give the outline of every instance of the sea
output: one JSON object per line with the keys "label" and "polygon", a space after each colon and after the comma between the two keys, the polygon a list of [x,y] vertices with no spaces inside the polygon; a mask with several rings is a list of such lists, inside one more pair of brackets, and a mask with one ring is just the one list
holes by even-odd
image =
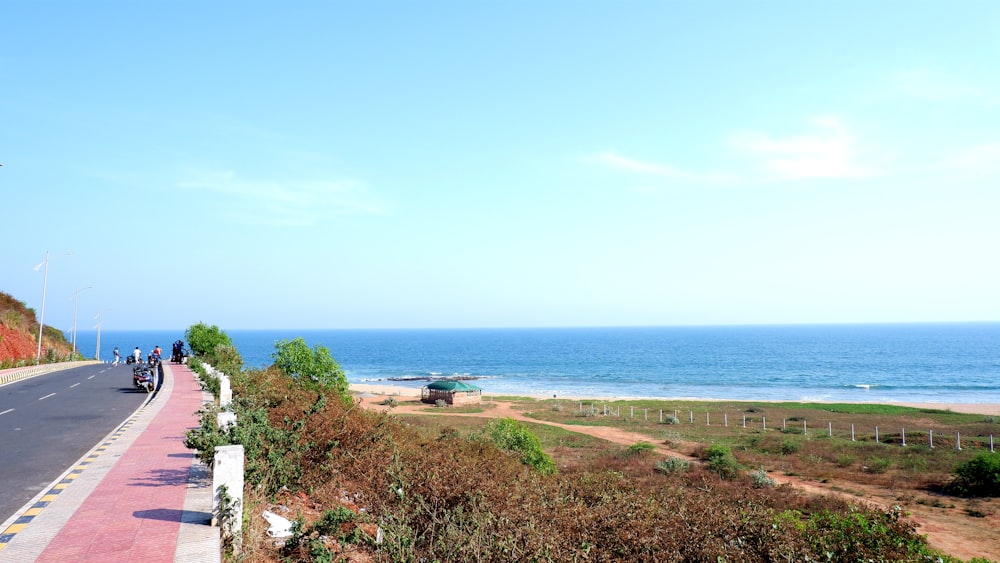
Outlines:
{"label": "sea", "polygon": [[[336,330],[226,330],[249,369],[270,366],[277,341],[302,337],[310,347],[324,345],[344,370],[350,383],[387,384],[418,388],[437,378],[461,377],[484,389],[484,394],[616,398],[728,399],[770,401],[994,403],[1000,403],[1000,323],[946,323],[938,324],[899,324],[568,328]],[[183,330],[171,331],[102,331],[100,358],[108,361],[116,345],[124,357],[137,346],[146,354],[157,344],[169,354],[171,343],[184,338]],[[87,357],[96,352],[96,332],[79,332],[76,345]]]}

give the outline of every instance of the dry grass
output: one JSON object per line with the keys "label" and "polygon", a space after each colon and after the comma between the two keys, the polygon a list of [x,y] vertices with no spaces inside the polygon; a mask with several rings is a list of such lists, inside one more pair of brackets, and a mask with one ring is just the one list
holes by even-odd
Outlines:
{"label": "dry grass", "polygon": [[[485,420],[428,416],[401,417],[368,411],[334,400],[324,402],[279,382],[272,375],[265,377],[250,375],[234,384],[239,395],[267,408],[267,421],[260,435],[291,436],[296,446],[290,449],[253,448],[274,463],[296,468],[301,475],[289,491],[276,487],[274,480],[249,481],[251,516],[244,544],[246,561],[618,561],[625,560],[700,561],[710,560],[757,561],[820,559],[830,554],[838,560],[910,560],[928,553],[923,540],[897,514],[849,504],[833,498],[808,498],[787,487],[759,487],[744,473],[727,480],[701,466],[669,474],[654,470],[658,459],[645,448],[628,448],[548,426],[531,427],[557,461],[558,475],[540,475],[486,441],[470,438]],[[809,436],[798,436],[804,443],[792,457],[771,452],[775,442],[734,450],[741,463],[782,458],[792,472],[814,465],[829,470],[854,471],[855,461],[842,467],[812,449]],[[299,536],[281,548],[263,535],[257,510],[282,507],[301,523]],[[657,436],[671,430],[684,440],[710,442],[709,430],[632,420],[604,421]],[[347,507],[357,519],[332,530],[322,528],[323,516]],[[523,403],[534,412],[573,421],[571,409],[555,410],[541,402]],[[752,434],[729,432],[733,446]],[[374,543],[380,529],[384,542]]]}

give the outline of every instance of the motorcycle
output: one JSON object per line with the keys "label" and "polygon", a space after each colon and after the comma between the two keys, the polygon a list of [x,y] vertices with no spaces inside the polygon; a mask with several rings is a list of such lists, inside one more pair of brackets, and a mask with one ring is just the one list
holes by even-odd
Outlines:
{"label": "motorcycle", "polygon": [[135,387],[148,393],[152,392],[155,388],[156,383],[153,369],[148,367],[136,367],[133,371],[133,383]]}

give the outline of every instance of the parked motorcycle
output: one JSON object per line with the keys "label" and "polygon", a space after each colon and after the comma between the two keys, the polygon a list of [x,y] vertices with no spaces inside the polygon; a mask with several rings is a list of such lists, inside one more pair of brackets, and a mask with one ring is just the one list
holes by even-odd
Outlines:
{"label": "parked motorcycle", "polygon": [[155,388],[156,383],[155,378],[155,372],[153,368],[138,366],[133,369],[133,383],[135,387],[148,393],[152,392]]}

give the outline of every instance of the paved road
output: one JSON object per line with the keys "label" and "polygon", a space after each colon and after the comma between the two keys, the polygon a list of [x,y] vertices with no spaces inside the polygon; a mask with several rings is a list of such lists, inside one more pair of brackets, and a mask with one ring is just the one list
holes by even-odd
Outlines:
{"label": "paved road", "polygon": [[80,367],[34,377],[0,387],[0,484],[0,521],[4,521],[71,466],[106,436],[123,423],[148,396],[131,386],[132,371],[130,366],[113,367],[100,364]]}

